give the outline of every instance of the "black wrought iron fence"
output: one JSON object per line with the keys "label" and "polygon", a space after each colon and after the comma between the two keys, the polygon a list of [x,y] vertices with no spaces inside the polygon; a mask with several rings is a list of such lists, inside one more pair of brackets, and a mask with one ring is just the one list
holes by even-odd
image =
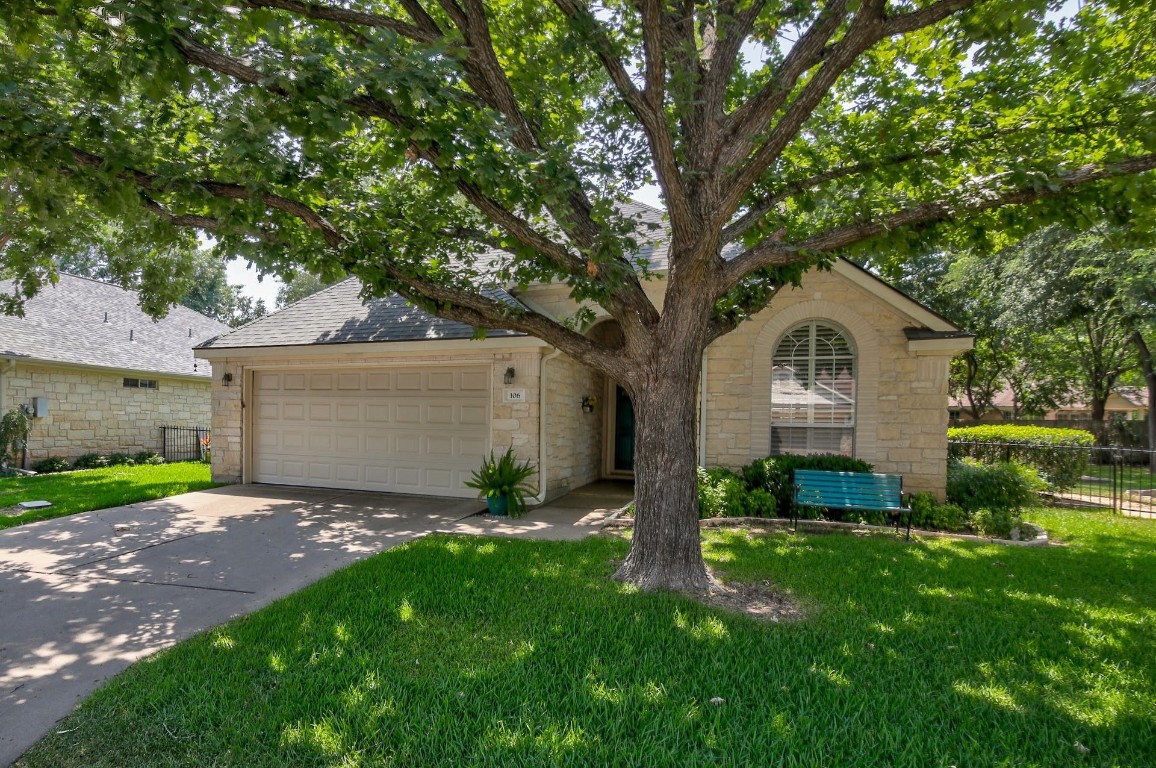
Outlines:
{"label": "black wrought iron fence", "polygon": [[162,454],[166,462],[183,461],[201,461],[207,457],[211,432],[207,427],[190,427],[162,426]]}
{"label": "black wrought iron fence", "polygon": [[1113,447],[1015,444],[951,440],[949,444],[950,454],[955,457],[968,456],[989,462],[1014,460],[1033,467],[1050,486],[1045,496],[1057,504],[1109,508],[1127,515],[1156,518],[1156,450]]}

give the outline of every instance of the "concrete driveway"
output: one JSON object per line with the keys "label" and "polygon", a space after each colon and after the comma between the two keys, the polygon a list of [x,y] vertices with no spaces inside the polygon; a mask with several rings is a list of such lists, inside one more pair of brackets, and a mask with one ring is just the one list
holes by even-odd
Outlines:
{"label": "concrete driveway", "polygon": [[256,609],[350,563],[433,531],[474,532],[475,522],[457,522],[481,509],[477,501],[262,486],[233,486],[57,519],[0,531],[0,766],[7,766],[43,736],[97,686],[138,659],[211,626]]}

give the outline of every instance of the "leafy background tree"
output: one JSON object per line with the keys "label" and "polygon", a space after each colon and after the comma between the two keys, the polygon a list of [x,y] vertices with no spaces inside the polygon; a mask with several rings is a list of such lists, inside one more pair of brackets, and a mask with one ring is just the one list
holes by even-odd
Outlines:
{"label": "leafy background tree", "polygon": [[[358,7],[302,0],[81,0],[60,4],[14,0],[0,6],[0,171],[6,227],[32,242],[112,217],[129,237],[157,244],[156,261],[190,229],[208,232],[229,252],[275,274],[355,274],[372,294],[398,293],[426,310],[479,327],[502,327],[531,333],[622,384],[633,400],[637,417],[636,524],[631,549],[617,576],[643,588],[708,589],[713,584],[702,562],[697,525],[695,407],[700,363],[706,346],[770,304],[777,290],[842,254],[902,261],[932,240],[1014,238],[1097,205],[1147,222],[1156,145],[1152,130],[1156,22],[1146,2],[1107,0],[1073,8],[1044,0],[876,0],[604,3],[595,9],[581,0],[388,0]],[[656,239],[620,205],[648,182],[660,187],[669,224],[669,265],[661,308],[652,304],[641,284],[653,277],[637,255]],[[563,283],[583,310],[561,320],[498,301],[480,287]],[[12,239],[3,252],[23,295],[34,290],[51,270],[52,249],[27,246]],[[144,304],[156,312],[182,296],[168,266],[138,270]],[[600,344],[581,333],[595,302],[620,324],[623,344]]]}

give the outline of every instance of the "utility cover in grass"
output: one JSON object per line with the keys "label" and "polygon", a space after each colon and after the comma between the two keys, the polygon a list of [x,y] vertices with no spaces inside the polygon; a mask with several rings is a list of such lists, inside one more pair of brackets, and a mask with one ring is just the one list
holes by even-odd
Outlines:
{"label": "utility cover in grass", "polygon": [[23,510],[29,510],[46,508],[52,506],[52,502],[44,500],[35,500],[31,501],[20,502],[16,505]]}

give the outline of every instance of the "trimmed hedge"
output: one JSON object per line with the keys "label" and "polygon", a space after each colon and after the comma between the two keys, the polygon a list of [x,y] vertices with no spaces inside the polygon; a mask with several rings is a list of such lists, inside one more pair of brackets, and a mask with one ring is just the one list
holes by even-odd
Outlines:
{"label": "trimmed hedge", "polygon": [[950,458],[959,459],[967,457],[989,464],[1014,461],[1034,468],[1052,491],[1062,491],[1075,486],[1086,471],[1089,455],[1085,449],[1094,445],[1095,437],[1090,431],[1015,425],[991,424],[965,427],[949,428],[948,433]]}

